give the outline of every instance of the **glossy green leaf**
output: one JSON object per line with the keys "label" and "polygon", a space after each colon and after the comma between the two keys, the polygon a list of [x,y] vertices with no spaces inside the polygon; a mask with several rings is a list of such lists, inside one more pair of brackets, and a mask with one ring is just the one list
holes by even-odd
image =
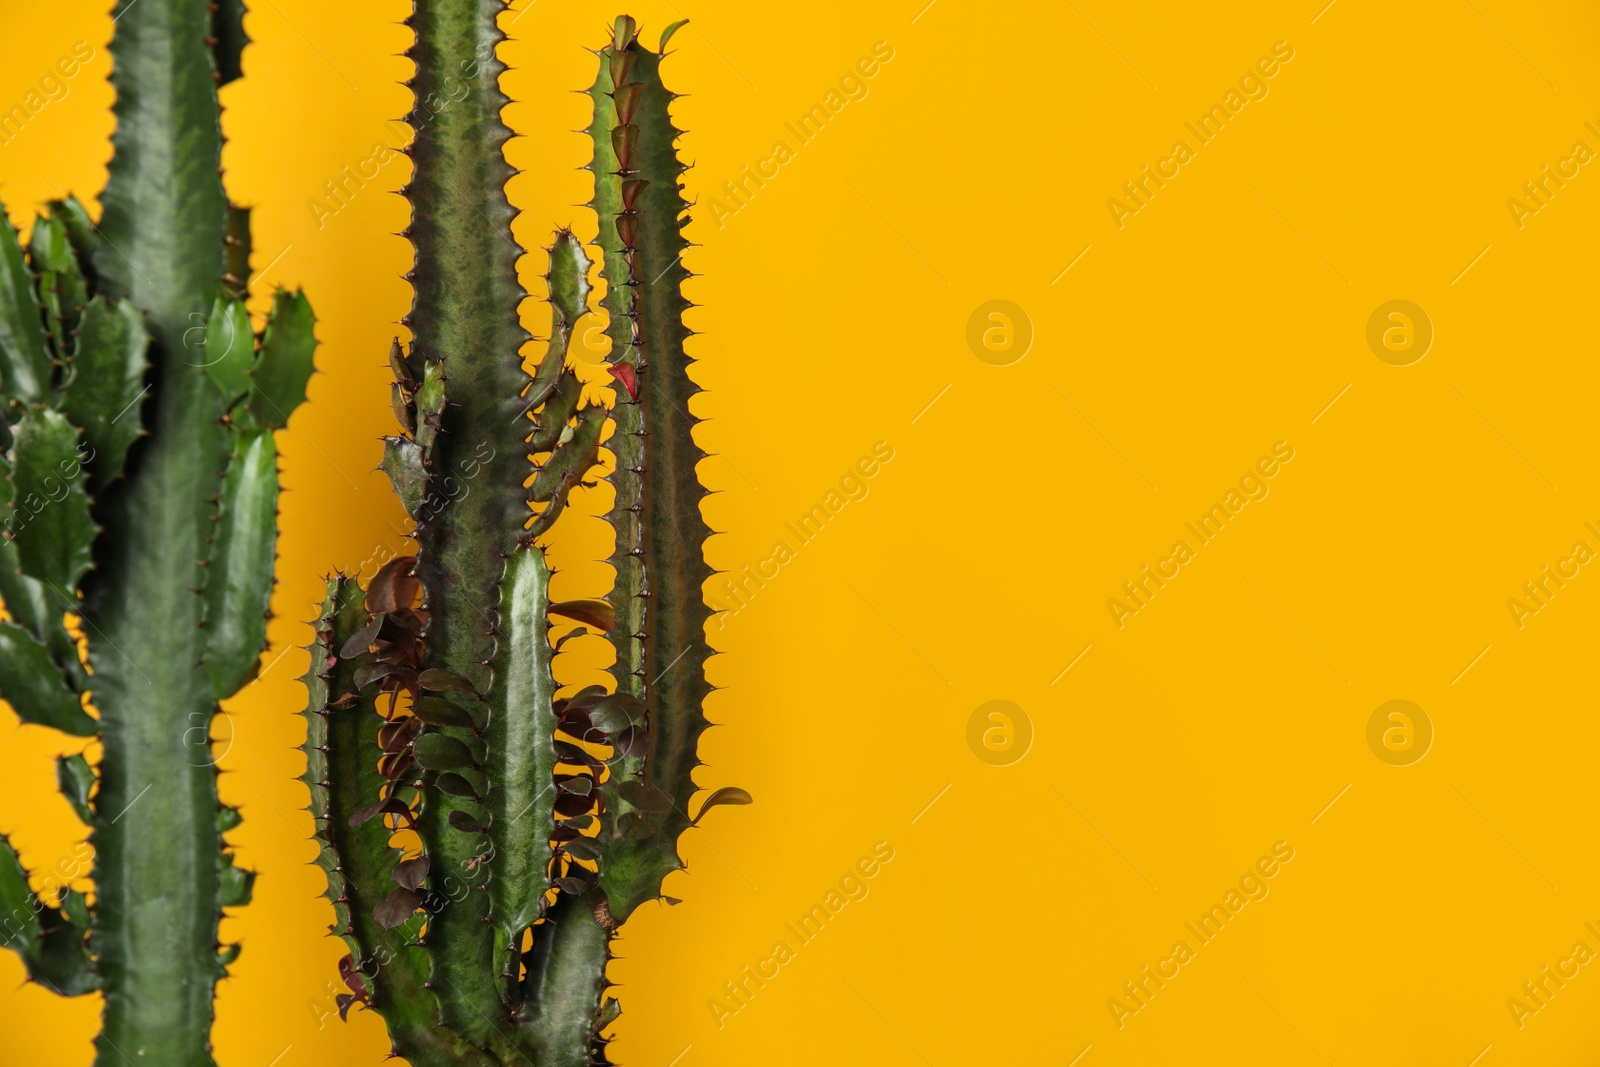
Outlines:
{"label": "glossy green leaf", "polygon": [[461,740],[438,733],[428,733],[420,736],[414,741],[413,751],[418,763],[425,769],[439,771],[457,771],[474,767],[476,762],[466,744]]}
{"label": "glossy green leaf", "polygon": [[0,921],[0,944],[19,953],[31,979],[62,995],[75,997],[99,988],[87,942],[87,929],[69,918],[65,913],[44,903],[30,889],[26,874],[10,842],[0,838]]}
{"label": "glossy green leaf", "polygon": [[82,311],[89,299],[86,282],[68,233],[67,222],[60,214],[52,213],[36,217],[29,247],[29,259],[32,272],[37,276],[40,301],[45,309],[47,330],[53,342],[57,359],[65,359],[72,352],[71,335],[77,328]]}
{"label": "glossy green leaf", "polygon": [[547,452],[556,446],[568,429],[568,422],[574,413],[581,398],[582,384],[573,373],[565,373],[560,376],[555,388],[546,400],[536,419],[536,427],[527,444],[527,451],[533,453]]}
{"label": "glossy green leaf", "polygon": [[423,449],[413,440],[403,437],[384,437],[384,454],[380,466],[387,475],[395,492],[408,515],[414,519],[418,518],[427,487],[427,472],[423,458]]}
{"label": "glossy green leaf", "polygon": [[302,293],[279,290],[275,297],[253,374],[253,384],[247,406],[259,426],[280,429],[287,425],[290,415],[304,400],[306,387],[314,368],[313,361],[316,345],[314,333],[315,319],[309,303]]}
{"label": "glossy green leaf", "polygon": [[670,40],[680,29],[690,21],[686,18],[670,24],[663,30],[657,50],[664,53]]}
{"label": "glossy green leaf", "polygon": [[413,401],[416,414],[415,440],[425,450],[430,449],[437,435],[446,403],[445,373],[442,362],[434,360],[425,364],[422,379]]}
{"label": "glossy green leaf", "polygon": [[242,300],[227,300],[219,296],[207,321],[204,365],[206,373],[230,405],[250,390],[252,383],[251,373],[256,361],[255,338],[246,306]]}
{"label": "glossy green leaf", "polygon": [[204,587],[206,644],[205,663],[214,694],[219,700],[232,695],[255,670],[266,643],[266,620],[272,589],[276,539],[276,509],[279,490],[274,439],[270,432],[235,435],[235,447],[223,482],[214,542],[206,570]]}
{"label": "glossy green leaf", "polygon": [[219,904],[224,907],[241,907],[249,904],[252,897],[256,873],[236,867],[228,856],[224,855],[219,866]]}
{"label": "glossy green leaf", "polygon": [[68,888],[61,895],[61,910],[72,923],[85,929],[89,927],[91,919],[86,895],[76,889]]}
{"label": "glossy green leaf", "polygon": [[224,85],[242,76],[241,61],[242,53],[249,40],[244,28],[245,0],[215,0],[215,9],[213,13],[211,35],[213,39],[212,50],[220,85]]}
{"label": "glossy green leaf", "polygon": [[79,698],[70,687],[46,646],[12,622],[0,621],[0,697],[9,703],[22,721],[48,726],[76,736],[92,736],[98,729],[98,723],[82,709]]}
{"label": "glossy green leaf", "polygon": [[724,805],[749,805],[755,802],[752,797],[745,789],[737,787],[722,787],[715,791],[704,801],[691,823],[698,824],[712,808]]}
{"label": "glossy green leaf", "polygon": [[127,451],[143,432],[141,404],[145,391],[148,338],[142,315],[128,300],[113,302],[97,295],[85,308],[79,328],[72,375],[62,397],[62,410],[75,425],[83,430],[83,443],[91,452],[90,466],[98,491],[122,474]]}
{"label": "glossy green leaf", "polygon": [[48,214],[63,224],[69,242],[76,255],[79,268],[87,276],[90,270],[94,251],[101,240],[92,221],[83,205],[73,196],[69,195],[63,199],[48,202]]}
{"label": "glossy green leaf", "polygon": [[530,499],[536,502],[551,501],[563,487],[570,487],[576,479],[583,477],[598,461],[599,438],[606,419],[606,410],[599,406],[592,406],[579,413],[577,425],[570,439],[557,447],[541,467],[533,482],[530,492]]}
{"label": "glossy green leaf", "polygon": [[[56,664],[66,672],[75,690],[88,688],[88,675],[80,660],[78,646],[63,624],[63,611],[69,602],[37,580],[21,573],[16,546],[8,539],[0,536],[0,598],[12,620],[49,648]],[[0,453],[0,517],[10,517],[13,486],[10,463]]]}
{"label": "glossy green leaf", "polygon": [[89,826],[93,824],[93,810],[91,804],[91,795],[96,779],[94,770],[81,753],[57,758],[57,780],[62,792],[82,822]]}
{"label": "glossy green leaf", "polygon": [[18,235],[4,211],[0,211],[0,391],[25,402],[42,402],[47,398],[52,378],[53,361],[48,346],[42,311],[36,295],[33,277],[24,258]]}
{"label": "glossy green leaf", "polygon": [[91,546],[97,533],[84,487],[83,461],[77,429],[62,415],[48,408],[29,411],[16,426],[12,460],[13,493],[7,525],[23,572],[68,598],[92,563]]}

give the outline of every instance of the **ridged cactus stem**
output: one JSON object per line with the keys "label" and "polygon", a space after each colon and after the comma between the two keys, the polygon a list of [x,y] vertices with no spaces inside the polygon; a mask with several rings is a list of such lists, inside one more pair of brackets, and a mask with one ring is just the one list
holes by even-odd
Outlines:
{"label": "ridged cactus stem", "polygon": [[[613,929],[680,864],[674,842],[685,826],[705,692],[700,501],[681,316],[683,198],[658,54],[639,50],[632,19],[621,18],[596,91],[596,196],[615,344],[618,585],[610,600],[552,603],[542,538],[596,467],[608,409],[592,401],[568,361],[570,339],[588,308],[590,262],[574,233],[560,229],[548,250],[552,333],[534,375],[522,371],[517,250],[510,237],[496,47],[501,0],[415,0],[415,174],[408,188],[417,256],[411,347],[391,350],[398,435],[386,438],[383,466],[416,526],[417,554],[386,563],[357,602],[355,585],[334,579],[308,676],[307,772],[339,934],[350,944],[341,1009],[361,1002],[384,1016],[397,1052],[423,1067],[442,1062],[573,1067],[607,1064],[605,1029],[621,1010],[605,993]],[[617,684],[557,695],[549,633],[553,615],[585,624],[562,635],[619,630]],[[421,848],[402,857],[389,843],[394,829],[417,829]],[[387,975],[367,963],[382,956],[400,961]],[[723,789],[706,803],[735,802],[743,791]]]}
{"label": "ridged cactus stem", "polygon": [[[512,174],[502,149],[510,134],[500,118],[507,101],[497,82],[503,68],[494,51],[503,38],[496,24],[505,0],[418,0],[412,15],[415,107],[407,119],[413,128],[415,172],[404,192],[414,211],[408,233],[416,249],[414,304],[406,322],[413,332],[410,362],[420,375],[424,364],[440,363],[448,401],[440,416],[429,467],[463,486],[448,503],[419,519],[417,569],[428,608],[426,664],[465,677],[481,694],[490,691],[497,642],[495,607],[506,563],[531,515],[523,483],[532,472],[525,443],[532,429],[522,397],[531,380],[522,367],[521,348],[531,337],[520,324],[519,305],[526,295],[515,274],[520,251],[510,238],[511,209],[504,190]],[[476,1042],[488,1044],[503,1018],[488,878],[479,858],[488,848],[483,835],[451,827],[451,815],[475,820],[482,814],[473,798],[434,793],[422,807],[421,828],[435,883],[462,887],[431,917],[427,935],[444,1022]]]}
{"label": "ridged cactus stem", "polygon": [[[109,1067],[130,1062],[209,1067],[213,987],[235,952],[216,943],[221,910],[248,902],[253,875],[234,867],[221,839],[238,814],[220,805],[208,733],[219,705],[253,673],[263,648],[274,552],[278,470],[272,435],[303,398],[314,346],[310,309],[299,295],[279,294],[264,337],[255,337],[241,302],[245,281],[229,271],[229,251],[247,247],[243,212],[229,207],[221,183],[218,84],[237,72],[242,32],[213,36],[218,9],[204,0],[122,0],[116,5],[112,81],[116,91],[114,149],[98,228],[75,200],[56,202],[34,228],[26,265],[9,223],[0,228],[0,367],[9,512],[0,586],[15,624],[0,624],[0,691],[22,718],[102,740],[98,778],[82,759],[63,763],[61,781],[77,811],[92,824],[96,902],[92,913],[70,897],[36,944],[18,944],[32,975],[68,993],[99,987],[106,997],[96,1063]],[[59,637],[66,611],[81,615],[91,676]],[[94,962],[82,975],[64,969],[65,947],[87,927]],[[85,695],[100,714],[97,722],[76,707]]]}
{"label": "ridged cactus stem", "polygon": [[93,692],[105,748],[93,835],[97,900],[91,937],[107,999],[96,1063],[110,1067],[140,1051],[152,1062],[207,1066],[219,918],[217,787],[206,738],[218,704],[201,664],[206,650],[199,589],[228,447],[224,399],[205,378],[203,349],[192,348],[184,333],[208,314],[225,264],[226,202],[219,173],[221,139],[204,0],[122,0],[111,48],[118,124],[93,268],[105,292],[140,307],[150,331],[153,391],[144,416],[151,433],[126,481],[100,494],[106,529],[98,571],[89,583],[83,617],[92,642]]}
{"label": "ridged cactus stem", "polygon": [[[710,653],[703,628],[710,615],[700,588],[711,573],[702,554],[709,530],[699,510],[705,495],[695,468],[705,456],[693,440],[692,398],[700,391],[688,374],[686,311],[683,225],[688,209],[679,181],[686,168],[679,160],[670,106],[674,98],[661,79],[662,54],[641,46],[633,19],[623,18],[600,58],[600,72],[592,88],[595,200],[609,279],[627,279],[607,289],[613,369],[617,378],[615,503],[609,517],[616,531],[615,584],[610,599],[618,620],[609,637],[617,653],[617,687],[643,702],[651,736],[651,751],[613,766],[614,782],[637,779],[666,794],[671,802],[663,811],[642,811],[618,793],[611,811],[600,880],[614,918],[623,922],[641,902],[657,897],[665,874],[682,867],[675,843],[688,824],[698,738],[707,726],[701,707],[710,690],[703,670]],[[654,832],[636,832],[642,819]]]}

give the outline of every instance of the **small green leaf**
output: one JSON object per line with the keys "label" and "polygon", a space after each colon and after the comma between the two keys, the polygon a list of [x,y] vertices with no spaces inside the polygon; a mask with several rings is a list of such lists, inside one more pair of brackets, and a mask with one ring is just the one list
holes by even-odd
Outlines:
{"label": "small green leaf", "polygon": [[309,303],[302,293],[281,290],[276,294],[253,375],[253,387],[247,404],[258,425],[278,430],[286,426],[291,414],[305,398],[305,389],[314,368],[313,361],[316,345],[314,333],[315,319]]}
{"label": "small green leaf", "polygon": [[234,447],[221,490],[219,519],[204,584],[206,644],[205,663],[214,694],[219,700],[232,695],[256,668],[266,642],[266,618],[272,589],[278,490],[275,443],[270,431],[245,435],[235,434]]}
{"label": "small green leaf", "polygon": [[690,824],[695,825],[714,807],[725,805],[748,805],[753,803],[753,798],[746,790],[736,787],[724,787],[718,789],[711,794],[701,806],[699,811]]}
{"label": "small green leaf", "polygon": [[479,793],[470,781],[458,774],[448,772],[440,775],[435,784],[440,791],[448,795],[476,800],[479,799]]}
{"label": "small green leaf", "polygon": [[627,692],[619,692],[607,696],[595,703],[588,711],[590,723],[608,737],[615,737],[630,728],[643,725],[647,720],[644,704]]}
{"label": "small green leaf", "polygon": [[25,261],[17,233],[4,211],[0,209],[0,389],[11,396],[26,402],[38,403],[46,400],[52,377],[52,358],[48,348],[41,309],[36,296],[33,278]]}
{"label": "small green leaf", "polygon": [[478,728],[477,724],[467,711],[443,697],[420,697],[412,703],[412,714],[426,724],[474,730]]}
{"label": "small green leaf", "polygon": [[575,374],[567,373],[561,375],[554,389],[546,400],[536,419],[536,428],[528,443],[528,450],[533,453],[547,452],[554,448],[568,428],[567,423],[574,412],[581,395],[582,386]]}
{"label": "small green leaf", "polygon": [[383,457],[380,466],[387,475],[407,514],[416,520],[426,493],[427,472],[424,464],[422,447],[412,440],[404,437],[385,437]]}
{"label": "small green leaf", "polygon": [[129,446],[142,434],[140,403],[145,389],[146,355],[149,339],[142,315],[128,300],[113,303],[98,295],[85,307],[79,327],[72,376],[62,396],[62,410],[74,424],[83,430],[84,442],[92,452],[90,465],[98,490],[121,475]]}
{"label": "small green leaf", "polygon": [[89,798],[96,781],[95,771],[81,753],[57,758],[57,783],[82,822],[91,826],[94,818]]}
{"label": "small green leaf", "polygon": [[434,360],[427,363],[424,368],[422,381],[415,395],[413,403],[417,418],[415,440],[425,450],[430,449],[437,434],[446,400],[444,368],[441,361]]}
{"label": "small green leaf", "polygon": [[397,886],[385,899],[375,906],[373,913],[375,920],[385,929],[392,929],[402,925],[410,919],[422,902],[422,898],[417,892]]}
{"label": "small green leaf", "polygon": [[685,25],[689,22],[689,19],[685,18],[667,26],[662,33],[657,51],[660,52],[665,52],[668,43],[673,36]]}
{"label": "small green leaf", "polygon": [[425,769],[437,771],[455,771],[475,766],[473,755],[464,743],[454,738],[438,733],[428,733],[420,736],[414,741],[413,752],[418,763]]}
{"label": "small green leaf", "polygon": [[71,350],[69,339],[78,326],[80,314],[88,301],[87,286],[69,237],[65,219],[55,213],[36,218],[29,247],[30,268],[39,278],[39,296],[46,313],[46,324],[58,359],[65,359]]}
{"label": "small green leaf", "polygon": [[246,306],[242,300],[227,300],[218,296],[206,324],[205,370],[208,377],[222,393],[230,405],[250,390],[252,383],[251,372],[256,360],[255,340]]}
{"label": "small green leaf", "polygon": [[536,502],[550,501],[559,493],[588,471],[597,462],[600,435],[606,419],[606,410],[600,406],[590,406],[578,415],[578,424],[570,440],[557,445],[551,455],[540,468],[530,490],[530,499]]}
{"label": "small green leaf", "polygon": [[46,907],[41,914],[42,936],[37,953],[37,960],[29,969],[30,977],[64,996],[80,996],[98,989],[100,982],[94,970],[87,937],[87,928],[71,921],[58,910]]}
{"label": "small green leaf", "polygon": [[593,861],[599,859],[601,854],[600,849],[593,838],[579,837],[561,844],[562,849],[575,859]]}
{"label": "small green leaf", "polygon": [[478,691],[469,680],[457,673],[443,668],[431,668],[420,673],[419,678],[419,685],[424,690],[432,692],[455,692],[478,695]]}
{"label": "small green leaf", "polygon": [[89,926],[91,918],[85,894],[75,889],[68,887],[61,895],[60,901],[62,913],[74,924],[84,928]]}
{"label": "small green leaf", "polygon": [[82,204],[73,196],[69,195],[65,199],[49,202],[48,210],[51,217],[60,220],[65,226],[68,239],[77,257],[79,265],[86,271],[89,267],[92,255],[100,241],[97,229]]}
{"label": "small green leaf", "polygon": [[12,510],[7,519],[7,531],[16,548],[22,572],[50,586],[62,597],[69,597],[91,564],[91,546],[97,533],[84,488],[83,457],[80,453],[76,428],[62,415],[46,408],[27,412],[14,429]]}
{"label": "small green leaf", "polygon": [[[77,644],[63,624],[63,604],[60,595],[50,590],[40,582],[21,573],[16,545],[0,536],[0,599],[13,621],[49,648],[57,665],[66,671],[73,688],[80,691],[88,687],[88,676],[80,659]],[[4,455],[0,453],[0,519],[9,515],[12,489],[11,468]]]}
{"label": "small green leaf", "polygon": [[23,722],[45,725],[75,736],[93,736],[99,724],[83,710],[78,697],[69,686],[46,646],[15,624],[0,621],[0,697],[8,703]]}
{"label": "small green leaf", "polygon": [[233,865],[230,856],[224,854],[219,861],[219,904],[223,907],[243,907],[251,901],[256,872],[244,870]]}
{"label": "small green leaf", "polygon": [[211,37],[214,42],[211,47],[218,76],[218,85],[226,85],[242,76],[241,63],[242,52],[249,40],[243,25],[245,10],[244,0],[216,0],[213,7]]}
{"label": "small green leaf", "polygon": [[548,609],[550,613],[584,623],[604,632],[609,632],[615,624],[615,616],[613,608],[607,601],[590,599],[551,603]]}
{"label": "small green leaf", "polygon": [[219,834],[224,834],[242,824],[242,816],[239,810],[227,805],[221,805],[218,810],[216,823]]}
{"label": "small green leaf", "polygon": [[0,938],[6,946],[26,956],[33,949],[40,935],[34,895],[29,885],[27,876],[18,856],[8,840],[0,837],[0,914],[15,918],[13,922],[0,924]]}
{"label": "small green leaf", "polygon": [[[74,922],[64,913],[46,905],[31,891],[25,871],[8,841],[0,839],[0,912],[0,944],[17,952],[22,958],[30,978],[63,995],[74,996],[93,991],[98,985],[88,948],[86,926]],[[63,894],[63,904],[68,912],[81,910],[68,892]]]}

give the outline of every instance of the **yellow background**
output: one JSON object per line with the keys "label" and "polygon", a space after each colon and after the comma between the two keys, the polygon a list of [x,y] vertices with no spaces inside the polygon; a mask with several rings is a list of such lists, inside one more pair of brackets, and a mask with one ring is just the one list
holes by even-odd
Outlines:
{"label": "yellow background", "polygon": [[[1031,1064],[1578,1065],[1600,1056],[1600,965],[1589,964],[1519,1030],[1506,1002],[1600,928],[1595,641],[1600,585],[1592,563],[1519,629],[1506,603],[1600,524],[1594,321],[1600,182],[1593,162],[1519,229],[1506,201],[1582,141],[1600,150],[1599,14],[1591,3],[1304,1],[1218,5],[873,0],[795,8],[714,0],[647,0],[632,7],[650,41],[668,21],[691,16],[668,66],[691,169],[699,399],[714,567],[755,565],[881,441],[895,458],[719,630],[702,782],[746,786],[758,805],[719,811],[682,843],[691,870],[668,883],[681,907],[645,907],[628,925],[613,972],[625,1006],[612,1055],[632,1067],[794,1064]],[[375,464],[390,421],[384,352],[409,299],[400,158],[320,225],[308,202],[372,153],[407,107],[401,1],[258,0],[243,81],[224,90],[228,189],[255,211],[257,303],[270,283],[305,286],[320,316],[319,376],[286,434],[278,616],[263,678],[230,704],[222,791],[247,817],[231,839],[259,876],[254,903],[223,925],[246,948],[218,995],[217,1058],[226,1067],[378,1064],[387,1047],[376,1015],[332,1016],[336,958],[303,807],[299,672],[319,575],[399,550],[401,514]],[[538,296],[548,232],[562,222],[592,236],[583,95],[612,9],[573,0],[520,0],[508,16],[514,204],[527,288]],[[59,190],[98,191],[110,134],[106,2],[12,3],[0,20],[0,107],[8,108],[81,39],[97,56],[0,154],[0,194],[19,221]],[[0,819],[34,868],[48,867],[85,834],[54,791],[51,732],[6,725]],[[0,953],[0,1024],[7,1063],[87,1064],[98,1001],[53,999]],[[1280,440],[1295,450],[1269,487],[1119,631],[1106,604]],[[1121,230],[1106,203],[1177,140],[1280,40],[1294,59]],[[895,857],[735,1015],[707,1007],[880,841]],[[772,148],[879,41],[894,58],[737,213],[710,203]],[[1380,362],[1364,340],[1369,315],[1392,298],[1424,307],[1437,333],[1427,357],[1406,368]],[[1422,706],[1436,735],[1420,763],[1390,767],[1367,748],[1367,718],[1391,698]],[[1020,362],[993,367],[967,347],[968,316],[995,298],[1025,309],[1036,337]],[[975,708],[1012,700],[1032,722],[1032,749],[1009,767],[980,762],[966,741]],[[1185,930],[1281,840],[1295,855],[1209,946]],[[604,529],[580,514],[565,521],[554,558],[571,595],[603,591]],[[1182,938],[1197,956],[1121,1029],[1107,1003]]]}

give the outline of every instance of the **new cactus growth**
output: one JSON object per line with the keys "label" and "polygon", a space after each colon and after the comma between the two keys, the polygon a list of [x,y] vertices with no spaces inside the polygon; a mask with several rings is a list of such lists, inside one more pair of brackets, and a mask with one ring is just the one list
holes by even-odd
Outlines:
{"label": "new cactus growth", "polygon": [[[220,803],[208,734],[218,707],[255,673],[264,642],[273,566],[278,483],[273,435],[304,397],[315,345],[310,307],[299,293],[277,293],[263,335],[255,336],[244,303],[248,265],[248,213],[228,205],[221,182],[218,85],[238,73],[241,5],[193,0],[125,0],[117,5],[112,82],[117,90],[115,147],[98,226],[74,198],[55,202],[33,227],[26,253],[9,221],[0,221],[0,468],[6,540],[0,543],[0,595],[11,619],[0,623],[0,693],[22,720],[100,741],[98,769],[80,755],[62,759],[59,778],[73,808],[93,829],[95,903],[68,889],[53,903],[37,899],[10,844],[0,846],[0,896],[6,945],[20,954],[32,978],[68,996],[99,989],[106,998],[97,1064],[209,1065],[213,988],[238,949],[216,943],[221,908],[248,903],[254,875],[234,866],[221,837],[239,817]],[[88,649],[85,659],[65,621],[75,616]]]}
{"label": "new cactus growth", "polygon": [[[613,931],[681,865],[675,841],[687,826],[707,685],[701,488],[682,320],[686,210],[660,53],[641,46],[633,18],[618,18],[593,88],[594,175],[615,384],[610,410],[587,391],[568,362],[568,343],[588,307],[590,262],[574,234],[558,230],[548,252],[552,334],[532,376],[523,370],[516,246],[510,238],[497,20],[504,0],[417,0],[411,20],[415,61],[410,236],[416,250],[410,348],[391,349],[398,435],[386,439],[383,465],[415,526],[416,554],[389,561],[362,590],[349,576],[330,578],[307,676],[307,774],[338,933],[347,943],[341,1011],[359,1003],[384,1016],[396,1052],[418,1067],[455,1063],[579,1067],[607,1062],[605,1029],[621,1009],[604,991]],[[542,540],[578,484],[594,484],[607,415],[612,422],[616,586],[605,601],[551,603]],[[552,680],[551,617],[609,633],[616,652],[613,684],[563,693]],[[749,801],[741,789],[721,789],[700,807]]]}

